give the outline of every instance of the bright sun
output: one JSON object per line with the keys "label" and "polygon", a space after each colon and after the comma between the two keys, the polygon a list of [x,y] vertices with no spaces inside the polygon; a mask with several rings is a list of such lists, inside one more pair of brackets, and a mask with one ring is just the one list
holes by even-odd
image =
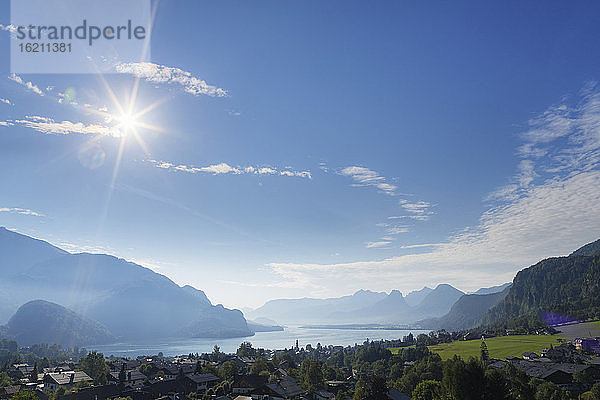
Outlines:
{"label": "bright sun", "polygon": [[116,118],[119,123],[119,128],[121,128],[123,134],[127,134],[128,133],[135,128],[138,124],[136,116],[132,114],[122,114],[121,116]]}

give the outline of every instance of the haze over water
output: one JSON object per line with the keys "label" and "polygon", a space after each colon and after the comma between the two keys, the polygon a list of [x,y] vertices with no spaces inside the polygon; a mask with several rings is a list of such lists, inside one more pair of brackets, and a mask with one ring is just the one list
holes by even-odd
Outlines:
{"label": "haze over water", "polygon": [[207,338],[179,339],[130,343],[118,343],[107,345],[90,346],[91,349],[101,352],[106,356],[112,355],[116,356],[135,357],[141,355],[154,355],[161,352],[166,356],[194,353],[211,353],[215,345],[219,346],[221,351],[227,353],[234,353],[242,342],[251,342],[254,348],[277,349],[291,348],[295,345],[295,341],[299,340],[299,346],[304,347],[308,344],[315,346],[320,342],[323,346],[330,345],[340,345],[345,346],[363,343],[366,339],[373,340],[386,340],[401,339],[411,332],[416,336],[421,333],[428,333],[424,330],[397,330],[375,329],[309,329],[298,327],[287,327],[285,331],[269,332],[260,332],[251,337],[241,338],[217,339]]}

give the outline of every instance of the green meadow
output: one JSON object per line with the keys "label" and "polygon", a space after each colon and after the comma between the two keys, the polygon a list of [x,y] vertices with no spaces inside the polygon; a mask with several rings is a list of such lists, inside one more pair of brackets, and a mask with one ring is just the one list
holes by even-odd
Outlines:
{"label": "green meadow", "polygon": [[[529,351],[539,353],[543,348],[559,344],[558,339],[563,339],[562,335],[558,334],[556,335],[528,335],[502,336],[485,339],[490,358],[494,358],[503,359],[510,356],[521,357],[523,352]],[[438,354],[445,360],[457,355],[465,359],[472,357],[478,358],[480,354],[481,339],[477,339],[466,341],[458,341],[431,346],[428,348]],[[391,352],[395,353],[399,350],[394,348]]]}

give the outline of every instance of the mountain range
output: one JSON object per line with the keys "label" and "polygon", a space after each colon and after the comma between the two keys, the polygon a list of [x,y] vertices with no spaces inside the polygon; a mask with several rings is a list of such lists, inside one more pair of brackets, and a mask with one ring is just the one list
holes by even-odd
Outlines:
{"label": "mountain range", "polygon": [[[79,323],[81,319],[106,328],[109,334],[96,336],[105,339],[114,337],[125,340],[152,338],[181,337],[240,337],[253,335],[240,311],[227,309],[221,305],[212,305],[203,292],[190,286],[180,287],[168,278],[140,265],[107,255],[83,253],[72,254],[50,244],[0,227],[0,272],[4,278],[0,281],[0,321],[7,321],[22,304],[39,299],[64,307],[66,311],[50,310],[56,314],[67,314],[65,321],[70,319]],[[11,320],[14,326],[22,326],[27,309],[21,309]],[[3,331],[10,333],[11,321]],[[38,305],[37,311],[49,310]],[[74,336],[88,337],[74,331]],[[68,337],[62,343],[72,343]],[[90,327],[84,324],[79,326]]]}
{"label": "mountain range", "polygon": [[[449,312],[453,304],[463,296],[463,292],[447,284],[441,284],[432,289],[427,287],[404,296],[400,291],[394,290],[389,293],[360,290],[352,295],[335,298],[321,299],[310,298],[292,299],[279,299],[269,301],[259,308],[245,313],[248,317],[254,319],[265,318],[286,324],[411,324],[421,320],[442,316]],[[487,288],[492,293],[495,288]],[[496,290],[503,290],[499,285]]]}

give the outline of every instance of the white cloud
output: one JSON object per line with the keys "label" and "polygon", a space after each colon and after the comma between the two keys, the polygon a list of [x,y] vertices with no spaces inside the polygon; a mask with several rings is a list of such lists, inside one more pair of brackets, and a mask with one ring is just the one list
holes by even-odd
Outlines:
{"label": "white cloud", "polygon": [[7,99],[1,98],[0,97],[0,102],[4,103],[8,105],[12,105],[11,101]]}
{"label": "white cloud", "polygon": [[13,207],[9,208],[5,207],[0,207],[0,213],[10,213],[22,215],[39,217],[43,217],[44,215],[35,211],[29,209]]}
{"label": "white cloud", "polygon": [[376,242],[369,242],[366,244],[366,248],[377,248],[389,246],[388,245],[392,243],[389,241],[378,241]]}
{"label": "white cloud", "polygon": [[6,25],[0,24],[0,30],[8,31],[12,33],[16,32],[18,27],[11,24],[10,25]]}
{"label": "white cloud", "polygon": [[[523,134],[524,145],[520,146],[519,153],[525,162],[520,162],[511,183],[497,190],[495,198],[497,202],[482,214],[476,226],[467,228],[450,236],[443,243],[409,245],[400,247],[409,253],[380,260],[371,260],[334,264],[276,262],[268,264],[274,274],[299,288],[305,288],[307,295],[342,295],[360,288],[387,290],[394,288],[406,291],[425,285],[447,282],[465,290],[471,290],[512,280],[517,271],[547,257],[565,255],[579,247],[600,237],[600,103],[600,93],[594,89],[586,88],[579,103],[573,106],[563,105],[552,107],[530,122],[530,129]],[[415,215],[420,215],[430,209],[419,201],[404,208]],[[331,280],[336,282],[336,292],[332,293]],[[390,220],[402,219],[404,216],[391,216]]]}
{"label": "white cloud", "polygon": [[42,90],[37,86],[31,82],[29,81],[25,81],[19,76],[13,73],[8,77],[8,78],[24,86],[28,89],[41,96],[45,96]]}
{"label": "white cloud", "polygon": [[137,77],[153,83],[174,84],[182,86],[185,92],[195,95],[206,95],[216,97],[222,97],[227,96],[227,91],[212,85],[208,85],[205,81],[193,76],[190,72],[185,71],[175,67],[170,67],[147,62],[139,62],[137,63],[122,63],[115,66],[117,72],[131,74]]}
{"label": "white cloud", "polygon": [[120,137],[121,133],[118,127],[98,124],[84,124],[80,122],[63,121],[57,122],[50,118],[39,116],[25,116],[25,119],[21,120],[12,120],[4,121],[5,125],[1,123],[0,124],[6,126],[18,125],[30,128],[45,134],[60,134],[64,135],[71,134],[90,134],[116,137]]}
{"label": "white cloud", "polygon": [[308,171],[297,171],[289,168],[279,169],[271,167],[257,167],[253,166],[241,167],[235,167],[223,162],[203,167],[195,167],[182,164],[178,165],[168,162],[150,159],[149,158],[148,162],[159,168],[195,174],[200,173],[204,173],[216,175],[225,174],[232,174],[273,175],[305,178],[312,179],[312,174]]}
{"label": "white cloud", "polygon": [[377,172],[364,167],[356,166],[350,166],[344,168],[340,171],[340,175],[351,177],[356,182],[354,186],[371,186],[376,188],[386,194],[390,195],[394,195],[397,188],[396,186],[386,182],[386,178],[378,174]]}

